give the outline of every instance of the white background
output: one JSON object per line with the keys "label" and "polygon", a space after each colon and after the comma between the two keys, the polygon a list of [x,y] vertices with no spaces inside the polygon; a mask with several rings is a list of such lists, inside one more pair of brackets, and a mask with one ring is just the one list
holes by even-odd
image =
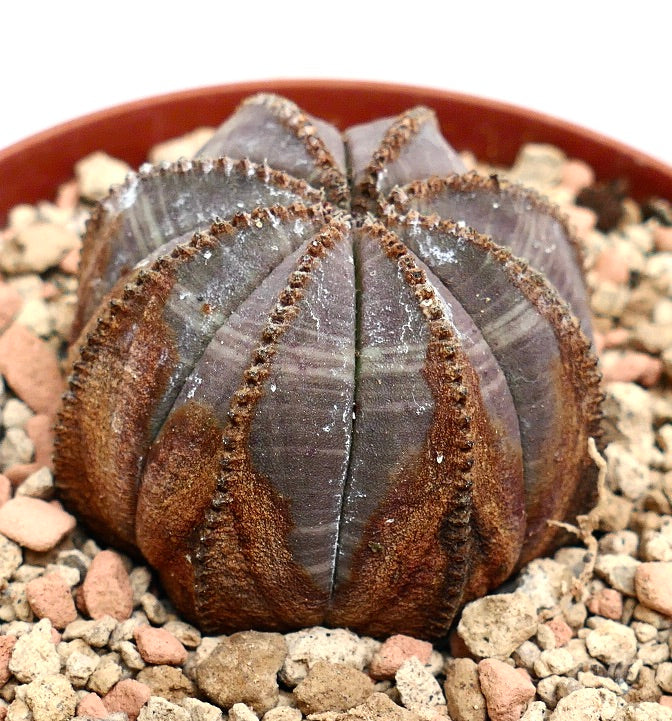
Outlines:
{"label": "white background", "polygon": [[1,3],[0,21],[0,149],[38,131],[80,115],[112,105],[170,91],[244,80],[306,77],[381,80],[436,87],[507,101],[566,119],[622,141],[672,165],[672,1],[639,0],[633,3],[567,0],[560,2],[413,0],[380,2],[280,0],[220,0],[217,4],[195,0],[167,3],[120,0],[113,2],[43,2],[24,0]]}

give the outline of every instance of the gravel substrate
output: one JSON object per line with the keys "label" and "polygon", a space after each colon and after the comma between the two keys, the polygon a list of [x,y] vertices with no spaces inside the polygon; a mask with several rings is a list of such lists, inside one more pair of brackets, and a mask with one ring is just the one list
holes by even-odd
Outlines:
{"label": "gravel substrate", "polygon": [[[604,381],[606,448],[594,457],[603,472],[599,507],[577,523],[576,545],[531,563],[504,590],[469,604],[447,642],[441,647],[399,635],[377,641],[340,629],[313,628],[285,635],[252,631],[207,638],[177,616],[149,569],[110,549],[101,549],[57,502],[51,472],[52,422],[62,390],[68,329],[73,315],[80,236],[92,203],[129,170],[125,164],[100,153],[79,162],[74,179],[59,189],[55,201],[15,207],[0,241],[0,717],[13,721],[64,721],[71,718],[158,721],[253,721],[339,721],[374,720],[532,721],[672,719],[672,391],[672,207],[660,199],[640,208],[617,183],[596,186],[590,167],[550,146],[525,145],[512,169],[481,168],[533,186],[563,206],[584,245]],[[152,162],[192,155],[211,131],[205,129],[152,150]]]}

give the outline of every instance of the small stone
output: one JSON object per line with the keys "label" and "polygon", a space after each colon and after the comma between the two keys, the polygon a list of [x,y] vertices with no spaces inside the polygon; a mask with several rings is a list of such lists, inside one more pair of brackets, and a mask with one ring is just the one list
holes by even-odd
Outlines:
{"label": "small stone", "polygon": [[311,715],[310,721],[420,721],[421,717],[417,714],[401,707],[396,704],[384,693],[374,693],[361,705],[342,713],[328,713]]}
{"label": "small stone", "polygon": [[623,351],[609,351],[602,354],[602,361],[601,368],[604,382],[636,382],[648,388],[655,386],[660,380],[663,373],[664,365],[662,360],[646,353],[631,350]]}
{"label": "small stone", "polygon": [[136,721],[141,708],[150,699],[151,691],[147,685],[132,679],[126,679],[118,682],[105,696],[103,700],[104,705],[110,712],[121,711],[127,714],[129,721]]}
{"label": "small stone", "polygon": [[245,703],[236,703],[230,708],[228,716],[228,721],[258,721],[258,717]]}
{"label": "small stone", "polygon": [[624,707],[624,702],[614,693],[602,688],[598,689],[583,688],[579,689],[560,699],[549,721],[580,721],[592,719],[613,719],[618,709]]}
{"label": "small stone", "polygon": [[620,253],[617,248],[607,248],[595,258],[591,273],[595,274],[600,281],[607,281],[618,284],[624,284],[628,283],[630,276],[630,264],[629,259]]}
{"label": "small stone", "polygon": [[342,664],[361,670],[370,665],[373,656],[380,646],[377,641],[372,643],[370,639],[361,639],[353,633],[345,629],[326,629],[319,626],[284,635],[287,646],[287,656],[281,671],[281,678],[288,686],[293,687],[306,676],[310,667],[320,659],[333,663]]}
{"label": "small stone", "polygon": [[663,252],[668,252],[672,251],[672,227],[660,226],[654,226],[652,230],[652,236],[654,244],[657,250]]}
{"label": "small stone", "polygon": [[82,687],[86,685],[90,677],[98,666],[100,660],[97,655],[78,652],[73,652],[68,657],[65,665],[66,675],[71,684],[76,687]]}
{"label": "small stone", "polygon": [[488,658],[479,662],[478,667],[480,686],[486,701],[487,708],[491,721],[519,721],[525,704],[535,696],[535,687],[524,672],[520,673],[504,662],[493,658]]}
{"label": "small stone", "polygon": [[58,573],[48,573],[29,582],[26,587],[27,598],[32,610],[38,618],[48,618],[54,627],[62,629],[77,618],[77,613],[69,586]]}
{"label": "small stone", "polygon": [[542,190],[558,185],[563,176],[566,157],[560,149],[550,144],[528,143],[521,147],[509,175],[517,182]]}
{"label": "small stone", "polygon": [[17,640],[17,636],[4,634],[6,635],[0,635],[0,688],[8,681],[11,676],[9,665],[13,650]]}
{"label": "small stone", "polygon": [[533,601],[536,610],[555,607],[570,587],[572,576],[571,570],[564,564],[548,558],[542,558],[530,562],[524,569],[520,576],[517,590]]}
{"label": "small stone", "polygon": [[486,703],[479,684],[478,667],[473,660],[466,658],[448,660],[445,671],[446,677],[444,684],[444,691],[449,717],[454,721],[485,721],[486,715]]}
{"label": "small stone", "polygon": [[77,706],[77,715],[93,719],[103,719],[109,714],[100,697],[96,693],[90,692],[81,697]]}
{"label": "small stone", "polygon": [[138,649],[144,661],[148,663],[157,664],[180,665],[187,659],[187,651],[177,638],[168,631],[162,628],[155,628],[148,625],[142,625],[135,628],[134,635]]}
{"label": "small stone", "polygon": [[335,664],[324,661],[318,661],[309,671],[307,677],[296,686],[293,692],[298,707],[304,714],[317,713],[328,711],[345,711],[364,702],[374,691],[373,681],[363,672],[341,664]]}
{"label": "small stone", "polygon": [[138,717],[138,721],[190,721],[188,712],[183,708],[161,697],[156,696],[152,696],[141,709]]}
{"label": "small stone", "polygon": [[23,557],[20,546],[15,543],[5,536],[0,534],[0,581],[8,581],[20,566],[23,560]]}
{"label": "small stone", "polygon": [[133,603],[132,590],[127,572],[120,556],[112,550],[98,552],[91,563],[82,587],[83,596],[89,616],[95,619],[100,618],[105,615],[109,615],[118,620],[129,619],[133,609]]}
{"label": "small stone", "polygon": [[263,716],[263,721],[300,721],[303,717],[299,709],[290,707],[277,707],[270,710]]}
{"label": "small stone", "polygon": [[142,670],[146,665],[136,646],[131,641],[119,641],[116,645],[114,650],[117,650],[120,654],[123,661],[127,667],[133,670]]}
{"label": "small stone", "polygon": [[34,721],[69,721],[75,712],[77,704],[77,697],[74,690],[65,677],[59,674],[41,676],[28,684],[25,690],[25,700],[32,713]]}
{"label": "small stone", "polygon": [[648,562],[640,564],[635,575],[634,582],[635,591],[638,599],[645,606],[668,616],[672,615],[672,562]]}
{"label": "small stone", "polygon": [[412,657],[418,658],[424,665],[429,662],[433,650],[432,644],[404,635],[398,634],[390,637],[386,640],[374,655],[370,665],[369,672],[374,679],[392,679],[404,661]]}
{"label": "small stone", "polygon": [[593,169],[584,161],[577,159],[568,159],[563,163],[561,173],[561,183],[565,186],[569,188],[575,193],[593,184],[595,180],[595,175]]}
{"label": "small stone", "polygon": [[[194,698],[184,698],[179,704],[188,711],[189,715],[190,721],[223,721],[223,715],[221,710],[217,707],[213,705]],[[279,717],[274,721],[301,721],[302,717],[301,712],[296,709],[287,709],[299,715],[295,718],[289,718],[283,719]],[[264,716],[266,720],[268,713],[273,713],[273,709]]]}
{"label": "small stone", "polygon": [[598,627],[588,633],[585,640],[588,653],[593,657],[608,664],[617,663],[629,663],[634,660],[637,650],[637,641],[633,630],[627,626],[610,620],[604,620]]}
{"label": "small stone", "polygon": [[4,505],[12,496],[12,485],[10,479],[4,474],[0,473],[0,506]]}
{"label": "small stone", "polygon": [[40,552],[51,550],[69,533],[74,529],[76,523],[74,517],[65,511],[58,505],[40,500],[27,497],[15,497],[0,507],[0,532],[26,548]]}
{"label": "small stone", "polygon": [[6,470],[14,465],[26,463],[32,459],[34,451],[34,445],[26,433],[22,428],[11,427],[6,431],[5,436],[0,443],[0,468]]}
{"label": "small stone", "polygon": [[285,640],[280,634],[251,631],[236,633],[221,640],[212,653],[196,667],[196,676],[198,685],[208,698],[218,705],[228,709],[236,702],[243,702],[250,706],[257,714],[262,714],[275,706],[278,698],[277,674],[284,662],[287,652]]}
{"label": "small stone", "polygon": [[552,675],[562,675],[569,674],[574,667],[574,659],[571,653],[565,648],[555,648],[542,651],[534,666],[535,675],[540,678],[546,677]]}
{"label": "small stone", "polygon": [[423,708],[439,707],[439,709],[445,709],[445,699],[438,681],[421,661],[413,656],[402,663],[395,676],[396,685],[403,705],[410,710],[417,712]]}
{"label": "small stone", "polygon": [[162,627],[171,633],[187,648],[196,648],[200,645],[202,638],[200,631],[193,626],[183,621],[169,621]]}
{"label": "small stone", "polygon": [[654,641],[640,644],[637,654],[637,658],[643,662],[647,666],[655,667],[659,664],[666,661],[670,658],[670,650],[667,643],[658,643]]}
{"label": "small stone", "polygon": [[139,672],[136,678],[137,681],[147,684],[150,688],[153,696],[161,696],[172,702],[178,702],[186,697],[196,695],[196,689],[193,683],[184,674],[180,669],[172,666],[162,665],[158,666],[149,666]]}
{"label": "small stone", "polygon": [[119,663],[120,658],[118,654],[114,652],[101,656],[99,662],[90,677],[87,683],[87,688],[103,696],[108,693],[113,686],[122,678],[122,669]]}
{"label": "small stone", "polygon": [[573,634],[572,628],[559,616],[544,624],[544,626],[552,632],[555,642],[555,647],[559,648],[563,646],[571,639]]}
{"label": "small stone", "polygon": [[595,571],[599,577],[605,580],[611,587],[620,592],[633,597],[635,593],[634,581],[636,572],[640,562],[630,556],[619,554],[602,554],[597,556],[595,567]]}
{"label": "small stone", "polygon": [[133,600],[134,606],[140,605],[142,597],[147,592],[151,582],[151,571],[145,566],[136,566],[129,572],[129,579],[133,592]]}
{"label": "small stone", "polygon": [[623,611],[623,599],[621,594],[614,589],[606,588],[595,593],[589,600],[587,605],[591,613],[599,615],[612,620],[620,621]]}
{"label": "small stone", "polygon": [[15,322],[0,335],[0,372],[19,398],[37,413],[43,413],[53,417],[59,405],[63,384],[58,361],[54,352],[48,344],[34,335],[19,323]]}
{"label": "small stone", "polygon": [[538,627],[536,609],[533,603],[527,596],[520,593],[487,596],[469,603],[463,611],[458,627],[458,632],[473,655],[481,657],[492,657],[506,658],[522,643],[534,635]]}
{"label": "small stone", "polygon": [[9,669],[20,682],[29,683],[41,675],[57,674],[60,670],[60,659],[53,641],[51,624],[48,619],[42,619],[29,631],[16,640],[9,664]]}
{"label": "small stone", "polygon": [[16,496],[27,496],[44,500],[48,500],[52,498],[54,490],[54,486],[52,474],[48,467],[44,466],[32,473],[20,484],[16,490]]}
{"label": "small stone", "polygon": [[198,152],[211,138],[214,133],[214,129],[209,127],[200,127],[182,136],[165,141],[154,146],[149,153],[149,161],[154,164],[158,164],[164,162],[174,162],[181,158],[191,158],[196,156]]}
{"label": "small stone", "polygon": [[79,186],[81,195],[90,200],[100,200],[107,195],[111,186],[123,183],[131,168],[124,162],[99,151],[86,156],[75,164],[75,173]]}

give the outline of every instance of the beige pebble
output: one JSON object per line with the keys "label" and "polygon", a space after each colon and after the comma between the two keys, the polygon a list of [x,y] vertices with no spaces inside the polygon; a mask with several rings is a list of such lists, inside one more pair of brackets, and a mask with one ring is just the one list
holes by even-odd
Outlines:
{"label": "beige pebble", "polygon": [[81,252],[79,248],[74,248],[64,255],[64,257],[59,261],[58,267],[63,273],[74,276],[78,273],[80,261],[80,256]]}
{"label": "beige pebble", "polygon": [[153,696],[161,696],[173,702],[180,702],[183,698],[199,695],[194,683],[178,668],[166,665],[149,666],[141,670],[135,680],[146,684],[150,687]]}
{"label": "beige pebble", "polygon": [[0,532],[24,547],[34,551],[43,552],[54,548],[75,526],[75,518],[54,502],[48,503],[42,500],[23,496],[13,498],[0,507]]}
{"label": "beige pebble", "polygon": [[228,717],[228,721],[258,721],[258,717],[245,703],[235,703],[229,710]]}
{"label": "beige pebble", "polygon": [[133,609],[132,591],[127,571],[120,556],[114,551],[106,550],[97,554],[92,561],[82,587],[83,598],[89,615],[94,619],[108,615],[118,620],[123,620],[129,618]]}
{"label": "beige pebble", "polygon": [[8,384],[21,399],[37,413],[41,413],[53,417],[59,404],[63,386],[58,361],[51,347],[15,321],[0,335],[0,372],[5,378]]}
{"label": "beige pebble", "polygon": [[115,684],[121,680],[123,672],[120,662],[119,654],[113,652],[100,656],[100,660],[90,677],[87,683],[87,688],[101,695],[107,694]]}
{"label": "beige pebble", "polygon": [[526,703],[534,697],[535,693],[534,686],[524,671],[522,673],[502,661],[492,658],[488,658],[479,662],[478,667],[480,685],[486,700],[487,708],[491,721],[518,721]]}
{"label": "beige pebble", "polygon": [[584,239],[594,230],[597,223],[597,214],[591,209],[574,205],[570,206],[564,206],[563,210],[568,217],[568,221],[570,226],[579,238]]}
{"label": "beige pebble", "polygon": [[[213,705],[195,698],[185,698],[179,704],[188,711],[191,721],[223,721],[223,715],[221,709]],[[284,707],[280,707],[271,710],[263,717],[269,721],[299,721],[303,718],[301,712],[297,709],[292,709]],[[293,712],[283,717],[283,714],[277,714],[275,720],[271,714],[284,710]]]}
{"label": "beige pebble", "polygon": [[608,664],[613,663],[629,663],[634,660],[637,650],[637,641],[633,630],[623,624],[610,620],[602,619],[602,623],[587,634],[585,640],[588,653],[593,657]]}
{"label": "beige pebble", "polygon": [[62,258],[72,249],[80,246],[81,242],[77,233],[61,225],[47,222],[37,222],[19,230],[15,236],[3,246],[3,251],[0,257],[0,269],[9,274],[34,273],[42,273],[57,265]]}
{"label": "beige pebble", "polygon": [[423,663],[417,658],[413,656],[402,663],[395,676],[396,687],[399,693],[402,704],[408,709],[420,713],[425,709],[436,708],[440,713],[445,713],[446,703],[442,690],[437,680]]}
{"label": "beige pebble", "polygon": [[65,677],[59,674],[43,675],[28,684],[25,690],[25,700],[32,713],[33,721],[69,721],[75,712],[77,704],[77,697],[75,691]]}
{"label": "beige pebble", "polygon": [[159,696],[151,696],[147,703],[142,707],[138,716],[138,721],[190,721],[189,714],[185,709]]}
{"label": "beige pebble", "polygon": [[52,626],[48,619],[42,619],[32,627],[30,631],[22,635],[15,643],[9,663],[9,669],[20,682],[28,683],[42,675],[55,674],[60,671],[60,659],[52,635]]}
{"label": "beige pebble", "polygon": [[277,704],[279,693],[277,674],[284,662],[287,654],[287,646],[284,637],[277,633],[264,633],[253,631],[248,631],[234,634],[221,640],[209,656],[196,667],[196,678],[199,687],[210,700],[221,707],[229,707],[236,702],[243,702],[250,706],[256,713],[262,714]]}
{"label": "beige pebble", "polygon": [[329,711],[345,711],[364,702],[374,691],[373,681],[363,672],[341,664],[335,664],[324,661],[318,661],[310,670],[305,678],[295,687],[293,694],[298,708],[305,714],[317,713]]}
{"label": "beige pebble", "polygon": [[109,712],[121,711],[127,714],[129,721],[136,721],[141,708],[150,699],[151,691],[149,687],[145,684],[132,679],[120,680],[103,698],[103,703]]}
{"label": "beige pebble", "polygon": [[197,153],[212,137],[215,132],[213,128],[207,127],[200,127],[182,136],[165,141],[154,146],[151,150],[148,157],[150,162],[156,164],[164,162],[174,162],[181,158],[189,158],[194,157]]}
{"label": "beige pebble", "polygon": [[404,635],[399,634],[388,637],[373,657],[369,669],[370,675],[376,679],[392,679],[402,663],[411,657],[415,657],[425,665],[429,662],[433,649],[432,644]]}
{"label": "beige pebble", "polygon": [[87,156],[76,163],[75,168],[75,173],[82,196],[90,200],[100,200],[107,195],[111,186],[123,183],[131,167],[123,161],[112,157],[103,152],[98,151]]}
{"label": "beige pebble", "polygon": [[77,613],[69,586],[58,573],[48,573],[29,582],[26,587],[27,598],[32,610],[38,618],[48,618],[54,627],[62,629],[77,618]]}
{"label": "beige pebble", "polygon": [[48,500],[53,497],[54,487],[52,474],[48,467],[43,466],[36,471],[32,473],[17,487],[15,496],[27,496],[44,500]]}
{"label": "beige pebble", "polygon": [[597,557],[595,564],[595,570],[598,576],[607,582],[611,587],[624,594],[631,596],[635,596],[634,580],[636,571],[641,562],[636,559],[624,554],[602,554]]}
{"label": "beige pebble", "polygon": [[445,674],[444,691],[449,717],[455,721],[485,721],[486,713],[486,702],[480,687],[477,664],[473,660],[465,658],[451,659],[446,663]]}
{"label": "beige pebble", "polygon": [[473,654],[482,658],[492,656],[505,659],[524,641],[533,636],[538,628],[536,608],[528,596],[520,593],[487,596],[469,603],[463,611],[458,627],[458,633]]}
{"label": "beige pebble", "polygon": [[157,628],[147,625],[142,625],[135,628],[134,637],[139,651],[144,661],[148,663],[156,664],[181,665],[187,659],[187,652],[183,645],[172,633],[162,628]]}
{"label": "beige pebble", "polygon": [[672,562],[647,562],[640,564],[634,578],[634,586],[638,600],[644,605],[654,610],[667,615],[672,615]]}

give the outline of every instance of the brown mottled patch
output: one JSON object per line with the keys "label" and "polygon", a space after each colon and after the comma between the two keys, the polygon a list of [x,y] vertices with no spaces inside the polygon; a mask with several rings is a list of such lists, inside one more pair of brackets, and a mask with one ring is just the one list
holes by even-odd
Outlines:
{"label": "brown mottled patch", "polygon": [[134,523],[137,483],[149,442],[149,420],[157,398],[161,395],[175,362],[174,334],[162,317],[166,300],[175,281],[175,274],[168,266],[137,273],[135,283],[110,298],[106,311],[86,339],[72,373],[55,428],[55,473],[57,483],[65,500],[106,540],[129,550],[134,544]]}

